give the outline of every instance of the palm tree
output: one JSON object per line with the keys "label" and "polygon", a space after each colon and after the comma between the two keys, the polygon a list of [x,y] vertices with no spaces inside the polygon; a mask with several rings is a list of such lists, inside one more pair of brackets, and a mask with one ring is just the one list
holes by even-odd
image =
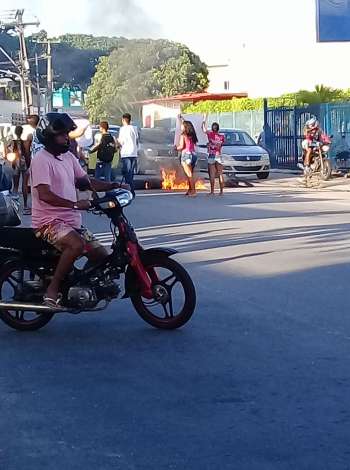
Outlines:
{"label": "palm tree", "polygon": [[296,95],[297,103],[301,105],[306,104],[314,104],[327,103],[336,101],[340,101],[344,99],[344,95],[343,90],[330,87],[322,85],[316,85],[314,91],[300,90]]}

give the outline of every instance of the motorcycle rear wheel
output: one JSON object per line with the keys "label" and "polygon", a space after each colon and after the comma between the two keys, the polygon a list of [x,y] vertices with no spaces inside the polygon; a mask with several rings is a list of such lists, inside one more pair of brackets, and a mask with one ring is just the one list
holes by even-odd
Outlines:
{"label": "motorcycle rear wheel", "polygon": [[[143,298],[140,291],[134,288],[130,295],[133,306],[144,321],[156,328],[170,330],[179,328],[186,324],[190,319],[194,312],[196,304],[196,294],[193,282],[186,270],[176,261],[165,256],[153,255],[148,255],[143,261],[144,266],[152,280],[152,284],[154,295],[152,300]],[[178,299],[173,299],[175,287]],[[136,276],[133,275],[133,282],[137,283]],[[179,297],[182,291],[183,302]],[[156,273],[158,279],[155,280],[154,273]]]}
{"label": "motorcycle rear wheel", "polygon": [[[21,301],[20,294],[18,294],[26,281],[41,281],[40,275],[33,270],[30,266],[25,266],[19,261],[13,261],[5,266],[0,272],[0,298],[4,301]],[[6,310],[0,310],[0,319],[11,328],[20,331],[35,331],[45,326],[52,318],[54,314],[46,313],[39,313],[30,311]],[[17,295],[16,299],[13,298]]]}

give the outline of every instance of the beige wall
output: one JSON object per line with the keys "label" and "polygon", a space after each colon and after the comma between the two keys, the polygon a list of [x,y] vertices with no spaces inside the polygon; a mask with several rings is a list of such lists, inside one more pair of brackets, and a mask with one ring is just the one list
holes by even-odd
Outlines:
{"label": "beige wall", "polygon": [[142,112],[143,123],[143,127],[155,127],[155,121],[166,120],[164,119],[175,118],[179,115],[181,109],[179,104],[164,105],[154,104],[149,104],[143,105]]}

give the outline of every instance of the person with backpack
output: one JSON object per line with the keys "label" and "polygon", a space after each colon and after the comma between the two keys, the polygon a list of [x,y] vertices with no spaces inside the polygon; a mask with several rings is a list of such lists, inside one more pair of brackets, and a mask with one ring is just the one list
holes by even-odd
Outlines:
{"label": "person with backpack", "polygon": [[100,133],[95,136],[95,144],[93,148],[89,150],[89,153],[93,153],[97,152],[97,162],[95,174],[96,179],[103,180],[107,182],[111,182],[112,167],[112,163],[114,155],[116,151],[116,143],[113,137],[109,132],[109,123],[103,120],[100,124]]}

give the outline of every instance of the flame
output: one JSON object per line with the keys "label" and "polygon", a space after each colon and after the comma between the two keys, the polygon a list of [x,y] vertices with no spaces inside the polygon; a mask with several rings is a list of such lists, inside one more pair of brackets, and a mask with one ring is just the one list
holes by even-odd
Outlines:
{"label": "flame", "polygon": [[[162,187],[163,190],[188,190],[188,182],[184,179],[180,179],[177,175],[176,170],[169,170],[161,169]],[[197,191],[198,190],[206,189],[205,183],[201,180],[197,180],[195,186]]]}

